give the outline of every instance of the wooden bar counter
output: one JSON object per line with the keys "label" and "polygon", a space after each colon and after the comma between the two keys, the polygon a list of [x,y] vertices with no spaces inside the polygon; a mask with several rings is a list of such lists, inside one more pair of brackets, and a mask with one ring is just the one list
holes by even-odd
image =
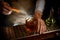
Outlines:
{"label": "wooden bar counter", "polygon": [[60,29],[56,30],[50,31],[49,32],[45,32],[42,34],[41,35],[37,34],[32,35],[20,38],[15,38],[18,40],[46,40],[50,38],[54,38],[55,37],[60,36]]}
{"label": "wooden bar counter", "polygon": [[31,34],[29,35],[24,29],[23,31],[24,27],[18,26],[15,27],[7,27],[3,28],[4,33],[4,37],[5,36],[7,40],[45,40],[50,38],[59,37],[60,35],[60,29],[58,29],[50,31],[45,32],[42,34]]}

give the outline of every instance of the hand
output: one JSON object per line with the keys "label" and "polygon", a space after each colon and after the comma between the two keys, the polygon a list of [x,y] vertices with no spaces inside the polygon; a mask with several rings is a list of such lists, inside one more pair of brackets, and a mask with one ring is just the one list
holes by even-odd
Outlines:
{"label": "hand", "polygon": [[34,15],[32,20],[34,21],[28,21],[26,25],[27,25],[28,29],[30,29],[30,32],[37,32],[41,34],[44,34],[42,33],[46,32],[46,26],[44,22],[45,21],[40,18],[40,14],[39,13],[35,13],[35,15]]}
{"label": "hand", "polygon": [[46,26],[44,22],[44,20],[40,19],[38,21],[38,26],[37,33],[38,31],[41,35],[42,34],[47,31]]}
{"label": "hand", "polygon": [[4,15],[8,15],[11,14],[12,11],[11,11],[9,7],[10,7],[8,3],[4,2],[0,2],[1,5],[0,10],[2,10],[2,12]]}
{"label": "hand", "polygon": [[42,20],[41,16],[42,18],[42,12],[38,10],[35,11],[34,20],[38,22],[35,23],[37,23],[36,28],[37,26],[37,32],[41,34],[45,32],[46,30],[46,26],[44,20]]}

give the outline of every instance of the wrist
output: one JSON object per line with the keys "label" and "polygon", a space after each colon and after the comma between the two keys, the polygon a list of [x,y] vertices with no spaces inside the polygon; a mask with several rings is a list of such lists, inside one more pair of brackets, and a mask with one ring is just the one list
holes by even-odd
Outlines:
{"label": "wrist", "polygon": [[42,12],[38,10],[36,10],[35,12],[36,16],[38,13],[38,17],[39,15],[41,19],[42,15]]}

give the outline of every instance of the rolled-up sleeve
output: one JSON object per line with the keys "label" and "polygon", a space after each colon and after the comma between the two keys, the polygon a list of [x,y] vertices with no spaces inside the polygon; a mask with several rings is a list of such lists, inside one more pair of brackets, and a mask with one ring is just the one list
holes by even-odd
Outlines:
{"label": "rolled-up sleeve", "polygon": [[43,12],[43,11],[45,4],[45,0],[37,0],[36,4],[36,8],[35,11],[38,11],[36,10]]}

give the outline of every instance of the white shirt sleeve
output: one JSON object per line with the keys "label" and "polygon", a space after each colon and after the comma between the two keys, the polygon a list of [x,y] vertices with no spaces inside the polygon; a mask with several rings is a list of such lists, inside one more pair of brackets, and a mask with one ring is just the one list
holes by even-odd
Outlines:
{"label": "white shirt sleeve", "polygon": [[37,10],[43,12],[43,11],[45,4],[45,0],[37,0],[36,5],[36,7],[35,12]]}

